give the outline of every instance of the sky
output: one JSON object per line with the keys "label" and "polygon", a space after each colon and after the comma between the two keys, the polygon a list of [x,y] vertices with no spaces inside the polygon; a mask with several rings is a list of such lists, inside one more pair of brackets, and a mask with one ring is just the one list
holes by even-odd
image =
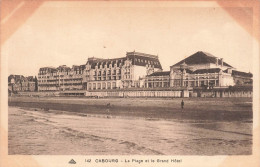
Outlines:
{"label": "sky", "polygon": [[[225,62],[242,71],[248,72],[253,70],[252,63],[253,65],[253,39],[249,33],[235,20],[224,10],[216,5],[209,7],[202,6],[190,7],[175,6],[173,2],[166,2],[162,5],[159,5],[155,2],[146,2],[146,5],[135,3],[128,3],[114,4],[117,2],[106,1],[93,3],[84,1],[70,2],[44,2],[26,21],[2,46],[1,51],[3,55],[8,57],[8,74],[27,75],[37,75],[38,71],[40,67],[65,65],[69,66],[86,64],[88,57],[113,58],[126,56],[126,52],[136,51],[151,54],[158,55],[161,63],[164,70],[169,70],[170,66],[198,51],[204,51],[212,54],[217,57],[223,58]],[[248,15],[247,22],[247,26],[252,28],[252,11],[248,8],[232,8],[237,14],[242,10],[247,10]]]}

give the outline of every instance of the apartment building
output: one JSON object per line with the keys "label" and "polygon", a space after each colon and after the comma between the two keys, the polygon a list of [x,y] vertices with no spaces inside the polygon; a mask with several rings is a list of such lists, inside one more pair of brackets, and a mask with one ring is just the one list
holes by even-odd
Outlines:
{"label": "apartment building", "polygon": [[51,67],[43,67],[39,69],[38,78],[38,87],[39,91],[56,91],[75,90],[79,90],[83,89],[83,74],[85,67],[85,65],[79,65],[81,66],[73,65],[72,68],[65,66],[67,65],[62,65],[57,68]]}
{"label": "apartment building", "polygon": [[132,88],[137,88],[144,87],[144,81],[140,78],[145,78],[145,76],[157,71],[161,71],[162,69],[158,56],[154,55],[137,52],[127,52],[125,57],[117,58],[113,59],[109,59],[89,58],[87,63],[85,72],[84,84],[87,90],[115,89]]}
{"label": "apartment building", "polygon": [[127,52],[125,57],[122,57],[113,59],[89,58],[86,64],[78,66],[75,65],[71,68],[64,65],[57,67],[59,68],[49,67],[44,67],[40,68],[38,75],[38,81],[39,91],[54,91],[77,90],[90,90],[113,89],[118,89],[136,87],[144,87],[144,82],[140,79],[145,77],[145,76],[157,71],[163,70],[159,61],[158,56],[154,55],[137,52],[133,52]]}

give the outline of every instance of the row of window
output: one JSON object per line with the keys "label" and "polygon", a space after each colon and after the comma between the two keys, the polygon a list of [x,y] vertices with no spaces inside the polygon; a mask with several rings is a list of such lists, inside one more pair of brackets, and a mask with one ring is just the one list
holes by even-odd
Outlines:
{"label": "row of window", "polygon": [[94,80],[97,80],[95,81],[100,80],[120,80],[121,78],[121,76],[114,76],[110,77],[112,76],[105,77],[97,76],[99,77],[94,77]]}
{"label": "row of window", "polygon": [[[51,76],[55,77],[58,76],[62,76],[58,73],[42,73],[44,74],[39,73],[38,75],[40,75],[37,77],[42,78],[47,77],[43,75],[47,75],[48,74],[47,78],[48,77]],[[73,76],[74,75],[78,75],[83,74],[83,71],[76,71],[75,73],[71,73],[67,71],[67,72],[61,74],[68,75],[72,75]]]}
{"label": "row of window", "polygon": [[155,61],[145,60],[139,58],[135,58],[135,62],[146,63],[154,65],[159,65],[159,63]]}
{"label": "row of window", "polygon": [[55,80],[40,80],[37,82],[42,83],[58,83],[58,82],[62,83],[65,82],[63,83],[67,82],[76,83],[80,83],[83,81],[81,80],[59,80],[61,81]]}
{"label": "row of window", "polygon": [[42,86],[49,87],[56,86],[56,87],[60,86],[60,87],[64,86],[75,85],[82,85],[82,83],[64,83],[60,84],[54,83],[50,83],[46,84],[38,84],[38,86]]}
{"label": "row of window", "polygon": [[116,82],[112,82],[112,85],[109,81],[108,83],[101,83],[103,84],[99,83],[89,83],[88,86],[89,90],[97,90],[102,88],[103,89],[112,89],[110,88],[115,89],[116,89]]}
{"label": "row of window", "polygon": [[[105,71],[101,73],[101,71],[97,72],[95,70],[94,75],[102,75],[100,74],[105,75],[111,75],[111,72],[109,71],[106,73]],[[121,71],[116,71],[118,72],[114,71],[113,71],[112,75],[120,75],[121,73]]]}
{"label": "row of window", "polygon": [[148,83],[147,87],[148,85],[148,89],[149,88],[164,87],[169,87],[170,83],[169,85],[169,82],[162,82],[164,83],[160,82],[151,82],[153,83]]}
{"label": "row of window", "polygon": [[122,65],[120,62],[118,66],[116,63],[114,65],[110,64],[109,65],[109,66],[105,64],[106,65],[97,65],[96,64],[95,69],[99,69],[98,68],[100,69],[105,68],[112,68],[121,67]]}
{"label": "row of window", "polygon": [[[206,81],[198,81],[200,82],[196,81],[183,81],[183,86],[192,86],[190,87],[198,86],[196,87],[201,86],[218,86],[219,84],[219,80],[213,80],[208,82]],[[181,80],[174,80],[174,86],[182,86],[182,84]]]}
{"label": "row of window", "polygon": [[167,78],[151,78],[153,79],[148,79],[148,81],[169,81],[171,79]]}

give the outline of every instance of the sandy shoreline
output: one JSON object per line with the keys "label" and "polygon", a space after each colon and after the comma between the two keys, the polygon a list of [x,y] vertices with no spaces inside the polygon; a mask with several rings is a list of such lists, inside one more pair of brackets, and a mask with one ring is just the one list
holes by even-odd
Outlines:
{"label": "sandy shoreline", "polygon": [[161,120],[130,119],[116,118],[97,117],[91,116],[72,115],[68,112],[64,111],[59,113],[53,112],[27,110],[15,107],[9,107],[9,154],[38,155],[64,155],[68,154],[87,155],[244,155],[251,154],[252,138],[251,128],[253,124],[239,121],[227,122],[208,122],[198,123]]}
{"label": "sandy shoreline", "polygon": [[[184,99],[185,103],[184,112],[181,112],[180,103],[182,99],[178,98],[174,99],[95,99],[73,98],[37,98],[15,97],[11,97],[9,100],[9,106],[14,106],[30,108],[36,108],[44,110],[52,110],[69,111],[73,114],[77,113],[88,114],[102,114],[114,116],[137,117],[141,117],[151,119],[166,119],[187,120],[195,120],[224,121],[245,121],[252,122],[252,98],[230,98],[226,99],[222,98],[194,98]],[[106,107],[109,102],[110,107]]]}
{"label": "sandy shoreline", "polygon": [[[9,154],[36,155],[68,155],[72,154],[77,155],[250,155],[252,151],[252,98],[220,99],[207,98],[185,99],[185,107],[184,112],[181,112],[179,104],[182,99],[96,99],[74,98],[37,98],[13,97],[9,99],[9,131],[8,136]],[[111,107],[106,107],[109,102]]]}

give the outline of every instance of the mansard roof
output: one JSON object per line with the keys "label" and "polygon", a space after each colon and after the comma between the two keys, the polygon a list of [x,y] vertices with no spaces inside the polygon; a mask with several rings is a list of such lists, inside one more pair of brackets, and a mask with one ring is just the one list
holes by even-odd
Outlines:
{"label": "mansard roof", "polygon": [[161,72],[155,72],[147,76],[165,76],[170,75],[170,71],[163,71]]}
{"label": "mansard roof", "polygon": [[120,57],[122,58],[107,59],[99,59],[88,61],[88,62],[91,66],[92,69],[94,69],[96,65],[100,65],[104,68],[106,65],[108,68],[111,63],[113,67],[116,62],[118,67],[120,64],[120,62],[123,66],[125,59],[126,61],[126,57]]}
{"label": "mansard roof", "polygon": [[253,74],[252,73],[248,73],[234,70],[232,70],[232,75],[244,76],[245,77],[251,77],[249,78],[253,77]]}
{"label": "mansard roof", "polygon": [[72,68],[74,70],[78,70],[76,69],[80,70],[85,69],[85,65],[73,65]]}
{"label": "mansard roof", "polygon": [[[252,78],[253,76],[253,74],[249,72],[249,73],[244,72],[235,70],[232,70],[232,75],[234,75],[239,76]],[[225,72],[229,71],[228,70],[228,69],[224,71]]]}
{"label": "mansard roof", "polygon": [[62,71],[71,71],[71,68],[65,65],[62,65],[58,67],[57,70]]}
{"label": "mansard roof", "polygon": [[51,69],[57,69],[54,67],[41,67],[40,70]]}
{"label": "mansard roof", "polygon": [[[217,60],[216,61],[217,57],[216,57],[211,54],[206,52],[199,51],[190,56],[177,63],[172,66],[175,66],[180,65],[185,62],[187,65],[198,64],[206,64],[211,63],[215,64]],[[225,62],[223,62],[223,63],[224,66],[233,67]],[[221,63],[222,62],[218,61],[218,64],[221,65]]]}
{"label": "mansard roof", "polygon": [[123,57],[111,59],[104,59],[94,58],[89,58],[87,64],[89,63],[90,64],[92,69],[95,68],[96,65],[102,65],[103,69],[106,65],[108,68],[111,63],[113,67],[117,62],[117,66],[119,66],[121,62],[121,65],[124,65],[124,63],[127,59],[131,60],[133,65],[141,66],[145,66],[148,64],[153,65],[155,69],[156,68],[162,69],[160,62],[158,58],[158,56],[148,54],[137,52],[127,52],[126,57]]}
{"label": "mansard roof", "polygon": [[137,52],[133,51],[135,52],[127,52],[127,58],[131,59],[132,60],[132,64],[135,65],[142,66],[146,66],[148,64],[153,65],[155,69],[156,68],[162,69],[162,67],[158,58],[158,56],[154,55],[148,54]]}
{"label": "mansard roof", "polygon": [[42,67],[38,70],[41,71],[45,71],[52,72],[56,72],[58,70],[54,67]]}

